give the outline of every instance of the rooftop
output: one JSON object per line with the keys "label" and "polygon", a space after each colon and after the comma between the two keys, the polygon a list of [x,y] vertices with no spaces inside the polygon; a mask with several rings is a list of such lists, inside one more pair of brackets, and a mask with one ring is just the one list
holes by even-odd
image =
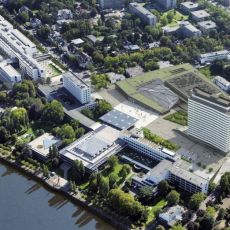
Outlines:
{"label": "rooftop", "polygon": [[20,73],[11,65],[5,61],[4,61],[0,63],[0,69],[1,69],[5,72],[11,77],[20,76]]}
{"label": "rooftop", "polygon": [[185,211],[185,209],[181,206],[177,205],[175,206],[167,208],[167,209],[163,212],[159,214],[159,218],[165,221],[170,226],[174,226],[177,222],[182,220],[182,216]]}
{"label": "rooftop", "polygon": [[175,175],[179,177],[184,179],[185,180],[190,182],[191,183],[200,187],[203,185],[206,185],[209,181],[187,170],[182,168],[179,165],[179,167],[175,164],[170,168],[170,172]]}
{"label": "rooftop", "polygon": [[199,27],[201,27],[207,29],[211,29],[216,28],[216,23],[210,20],[206,21],[198,22]]}
{"label": "rooftop", "polygon": [[111,127],[106,125],[102,125],[94,131],[92,131],[88,133],[82,137],[66,147],[60,151],[60,154],[72,161],[79,160],[81,160],[86,167],[89,168],[101,161],[109,154],[111,149],[115,148],[115,144],[121,132]]}
{"label": "rooftop", "polygon": [[114,110],[111,111],[107,113],[101,117],[100,116],[100,120],[108,124],[113,126],[114,127],[119,129],[120,130],[126,130],[130,128],[134,125],[137,120],[137,119],[124,113],[114,109]]}
{"label": "rooftop", "polygon": [[30,142],[28,145],[33,151],[37,153],[46,158],[49,156],[49,148],[53,145],[61,146],[61,140],[55,137],[51,134],[47,133],[44,133],[44,134]]}
{"label": "rooftop", "polygon": [[71,72],[65,72],[63,75],[63,81],[65,78],[69,78],[67,79],[73,82],[72,83],[76,86],[80,87],[81,88],[89,88],[89,86],[82,80],[76,75]]}
{"label": "rooftop", "polygon": [[204,10],[197,10],[199,11],[194,11],[190,13],[197,18],[201,18],[199,19],[205,18],[210,16],[210,14]]}
{"label": "rooftop", "polygon": [[155,15],[153,15],[150,11],[145,8],[140,4],[135,2],[131,3],[130,2],[130,6],[132,6],[133,7],[141,13],[148,16],[149,17],[154,17],[155,19]]}
{"label": "rooftop", "polygon": [[190,2],[192,1],[188,1],[186,2],[182,2],[181,5],[189,9],[197,8],[199,5],[198,3]]}

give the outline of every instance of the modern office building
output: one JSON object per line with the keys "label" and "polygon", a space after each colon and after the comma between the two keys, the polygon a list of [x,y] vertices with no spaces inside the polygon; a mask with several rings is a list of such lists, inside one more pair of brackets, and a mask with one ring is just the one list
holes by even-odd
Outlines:
{"label": "modern office building", "polygon": [[144,23],[148,25],[152,25],[152,26],[156,25],[157,21],[157,19],[155,15],[154,15],[149,11],[141,5],[138,3],[134,2],[129,4],[129,9],[130,13],[131,13],[139,17],[142,21]]}
{"label": "modern office building", "polygon": [[82,80],[72,73],[71,72],[67,72],[63,74],[63,84],[64,88],[72,94],[80,103],[85,104],[90,102],[91,100],[91,90],[89,86]]}
{"label": "modern office building", "polygon": [[153,143],[154,142],[148,141],[148,140],[138,136],[128,133],[123,133],[123,134],[121,137],[121,138],[127,145],[130,148],[157,161],[160,161],[164,159],[167,159],[174,162],[175,161],[178,159],[178,155],[176,153],[169,150]]}
{"label": "modern office building", "polygon": [[103,125],[93,131],[89,132],[82,137],[77,140],[60,151],[61,157],[64,161],[70,164],[77,160],[82,161],[88,173],[91,173],[98,170],[98,166],[99,167],[104,163],[105,163],[108,157],[120,151],[123,147],[121,143],[118,139],[119,139],[120,131],[109,126]]}
{"label": "modern office building", "polygon": [[169,170],[169,176],[168,180],[173,184],[182,189],[190,193],[194,193],[201,192],[206,194],[208,191],[209,185],[209,181],[189,171],[177,166],[174,164]]}
{"label": "modern office building", "polygon": [[230,6],[230,0],[224,0],[224,5],[226,6]]}
{"label": "modern office building", "polygon": [[177,4],[177,0],[155,0],[159,6],[165,10],[168,10],[176,8]]}
{"label": "modern office building", "polygon": [[200,57],[200,63],[203,64],[215,61],[216,60],[230,59],[230,51],[226,50],[220,50],[222,51],[218,51],[209,53],[201,54]]}
{"label": "modern office building", "polygon": [[199,89],[194,89],[192,95],[188,101],[188,134],[193,137],[214,147],[224,152],[228,152],[230,149],[230,98],[225,98],[219,94],[213,94],[202,91]]}
{"label": "modern office building", "polygon": [[109,0],[99,0],[99,4],[101,9],[121,9],[125,7],[125,0],[117,0],[113,1]]}
{"label": "modern office building", "polygon": [[34,56],[37,54],[37,50],[36,45],[32,42],[19,31],[13,28],[13,25],[12,25],[1,16],[0,17],[0,49],[8,56],[17,60],[23,76],[27,75],[28,76],[35,80],[39,79],[40,78],[45,77],[45,72],[44,70],[37,61]]}
{"label": "modern office building", "polygon": [[4,83],[7,87],[11,88],[15,83],[21,82],[21,74],[11,65],[5,61],[4,61],[0,63],[0,81]]}

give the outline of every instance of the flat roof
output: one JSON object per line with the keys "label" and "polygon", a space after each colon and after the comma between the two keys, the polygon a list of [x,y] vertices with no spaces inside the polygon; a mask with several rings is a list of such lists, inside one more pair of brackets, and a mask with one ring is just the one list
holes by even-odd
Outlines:
{"label": "flat roof", "polygon": [[80,160],[82,161],[85,167],[90,168],[102,161],[109,154],[115,149],[116,143],[120,135],[120,131],[111,127],[106,125],[103,125],[97,129],[86,134],[82,137],[66,147],[60,151],[60,154],[71,161]]}
{"label": "flat roof", "polygon": [[76,75],[71,72],[68,71],[68,72],[63,73],[63,82],[65,79],[66,78],[71,81],[74,85],[79,87],[82,88],[89,88],[89,86],[82,80]]}
{"label": "flat roof", "polygon": [[150,11],[145,8],[140,4],[135,2],[133,2],[129,4],[142,14],[152,18],[156,18],[157,17],[150,12]]}
{"label": "flat roof", "polygon": [[21,74],[10,64],[5,61],[4,61],[0,63],[0,68],[10,76],[10,77],[21,76]]}
{"label": "flat roof", "polygon": [[210,15],[207,11],[203,10],[197,10],[199,11],[195,11],[191,12],[192,15],[198,18],[203,18],[211,16]]}
{"label": "flat roof", "polygon": [[208,29],[216,28],[216,23],[210,20],[205,21],[199,22],[198,21],[198,25],[203,28]]}
{"label": "flat roof", "polygon": [[108,124],[113,126],[114,127],[119,129],[120,130],[126,130],[133,126],[134,126],[135,122],[136,124],[137,119],[125,113],[119,111],[115,109],[113,109],[113,110],[107,113],[101,117],[100,116],[100,120]]}
{"label": "flat roof", "polygon": [[48,157],[49,153],[49,148],[53,145],[61,146],[61,140],[58,138],[57,138],[51,134],[47,133],[44,133],[44,134],[30,142],[28,145],[32,150],[38,154],[39,154],[44,157]]}
{"label": "flat roof", "polygon": [[181,5],[183,5],[185,7],[189,9],[197,8],[199,5],[198,3],[190,2],[192,1],[188,1],[186,2],[182,2]]}
{"label": "flat roof", "polygon": [[183,169],[179,167],[174,164],[170,169],[170,172],[175,175],[197,186],[201,187],[202,185],[206,185],[208,182],[209,184],[208,180],[205,179],[187,170]]}

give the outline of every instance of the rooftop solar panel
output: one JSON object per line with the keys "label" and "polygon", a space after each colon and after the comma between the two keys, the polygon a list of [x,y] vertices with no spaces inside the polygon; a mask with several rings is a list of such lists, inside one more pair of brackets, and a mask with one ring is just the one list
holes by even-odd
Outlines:
{"label": "rooftop solar panel", "polygon": [[120,130],[126,130],[132,127],[137,121],[137,119],[124,113],[114,109],[101,117],[100,116],[100,120]]}

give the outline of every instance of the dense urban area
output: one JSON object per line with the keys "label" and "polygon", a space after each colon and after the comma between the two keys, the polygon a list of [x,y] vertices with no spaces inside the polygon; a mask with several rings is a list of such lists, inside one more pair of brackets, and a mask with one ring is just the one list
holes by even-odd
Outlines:
{"label": "dense urban area", "polygon": [[117,229],[176,230],[230,230],[230,41],[230,0],[135,0],[35,0],[1,0],[0,7],[0,159],[2,164],[7,164],[44,183],[56,192],[60,192],[74,201],[78,201]]}

